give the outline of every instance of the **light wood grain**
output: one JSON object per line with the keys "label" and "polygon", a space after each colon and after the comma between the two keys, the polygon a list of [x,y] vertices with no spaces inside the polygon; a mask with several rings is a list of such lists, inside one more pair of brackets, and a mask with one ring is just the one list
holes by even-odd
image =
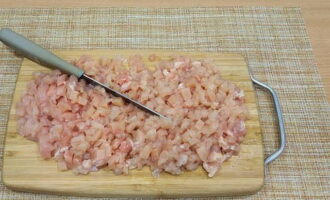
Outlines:
{"label": "light wood grain", "polygon": [[[40,157],[36,143],[21,137],[16,131],[15,106],[27,84],[33,77],[33,73],[39,71],[48,72],[48,69],[26,59],[23,61],[16,86],[13,103],[8,124],[5,146],[3,173],[3,180],[6,186],[16,190],[92,196],[135,196],[164,197],[232,195],[238,195],[256,192],[262,187],[264,179],[263,149],[255,95],[249,76],[247,67],[243,57],[239,55],[197,52],[184,53],[179,54],[189,55],[195,59],[212,58],[221,71],[223,77],[236,83],[246,93],[246,101],[250,114],[250,118],[246,124],[248,133],[242,145],[242,149],[239,156],[235,156],[223,165],[219,173],[213,178],[209,178],[202,168],[192,172],[186,172],[179,176],[175,176],[164,173],[158,178],[152,177],[149,169],[137,170],[130,171],[129,175],[116,176],[110,171],[106,169],[87,175],[74,175],[71,171],[61,172],[57,170],[57,166],[55,160],[44,160]],[[87,53],[95,57],[121,55],[126,56],[138,53],[142,55],[149,66],[154,65],[146,59],[151,51],[163,59],[174,53],[156,50],[103,50],[87,51],[73,50],[71,51],[58,51],[57,54],[64,59],[71,60]]]}
{"label": "light wood grain", "polygon": [[316,55],[316,61],[321,77],[323,81],[328,100],[330,100],[330,66],[329,68],[330,59],[330,0],[269,0],[265,1],[255,0],[207,0],[159,0],[127,0],[123,1],[113,0],[69,0],[71,1],[63,0],[50,0],[46,1],[42,0],[0,0],[0,7],[5,8],[26,7],[26,8],[49,7],[63,8],[70,7],[148,7],[204,7],[227,6],[261,6],[300,7],[302,8],[302,12],[312,44],[314,54]]}

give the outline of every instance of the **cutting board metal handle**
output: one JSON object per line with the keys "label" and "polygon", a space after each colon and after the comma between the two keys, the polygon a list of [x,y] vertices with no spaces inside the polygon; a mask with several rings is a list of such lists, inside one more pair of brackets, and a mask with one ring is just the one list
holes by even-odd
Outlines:
{"label": "cutting board metal handle", "polygon": [[271,94],[275,108],[275,112],[276,111],[279,128],[280,140],[280,144],[279,148],[265,159],[265,165],[267,165],[279,157],[283,152],[285,148],[286,144],[286,135],[284,123],[281,106],[280,103],[278,96],[274,89],[272,88],[268,85],[259,81],[252,76],[251,75],[251,79],[254,84],[259,87],[266,90]]}

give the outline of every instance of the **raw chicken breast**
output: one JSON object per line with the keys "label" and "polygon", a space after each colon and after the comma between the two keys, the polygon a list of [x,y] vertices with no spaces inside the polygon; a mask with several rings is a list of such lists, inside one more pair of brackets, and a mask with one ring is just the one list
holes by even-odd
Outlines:
{"label": "raw chicken breast", "polygon": [[62,73],[56,70],[46,74],[42,73],[36,74],[34,80],[29,83],[26,90],[17,106],[18,131],[23,136],[38,143],[41,156],[46,159],[53,158],[58,162],[58,169],[63,170],[72,169],[75,173],[86,174],[107,167],[117,174],[126,174],[132,169],[140,169],[145,166],[149,166],[154,176],[159,176],[162,171],[177,175],[186,170],[194,170],[201,165],[210,177],[214,176],[223,162],[238,153],[240,144],[246,133],[245,121],[247,117],[247,109],[244,103],[244,92],[234,84],[221,78],[216,66],[209,60],[194,60],[186,56],[174,56],[169,60],[161,60],[158,56],[151,54],[148,60],[154,64],[154,70],[146,68],[141,56],[135,55],[128,58],[116,57],[111,59],[105,58],[94,60],[87,56],[83,56],[71,63],[85,70],[86,74],[122,92],[170,118],[164,119],[146,113],[116,97],[107,94],[104,89],[88,85],[85,81]]}

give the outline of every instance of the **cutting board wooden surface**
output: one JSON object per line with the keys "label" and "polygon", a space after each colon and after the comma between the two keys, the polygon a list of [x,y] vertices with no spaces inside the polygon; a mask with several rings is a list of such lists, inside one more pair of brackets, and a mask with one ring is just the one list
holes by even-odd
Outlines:
{"label": "cutting board wooden surface", "polygon": [[141,54],[149,65],[153,65],[147,59],[149,54],[154,53],[163,58],[176,54],[188,55],[195,59],[211,58],[221,70],[223,78],[231,80],[244,90],[250,115],[250,119],[246,122],[248,132],[241,146],[240,154],[225,162],[215,177],[211,178],[200,168],[192,172],[185,172],[177,177],[163,172],[159,178],[152,177],[150,170],[146,167],[142,170],[131,170],[128,175],[115,175],[110,171],[105,169],[86,175],[75,175],[70,171],[62,172],[57,169],[56,161],[42,159],[39,154],[37,144],[24,138],[17,133],[16,124],[15,108],[26,85],[33,77],[33,73],[41,71],[46,72],[50,70],[29,60],[24,59],[19,73],[8,123],[5,147],[3,170],[3,182],[11,189],[30,192],[44,192],[56,194],[97,197],[122,197],[126,196],[133,197],[139,196],[150,197],[181,197],[204,196],[241,195],[254,193],[262,187],[264,180],[264,166],[262,141],[255,92],[250,79],[246,62],[242,56],[235,54],[225,54],[205,52],[180,52],[153,50],[60,50],[54,52],[59,56],[68,61],[86,54],[91,55],[96,58],[102,56],[111,57],[117,55],[122,55],[126,57],[133,54]]}

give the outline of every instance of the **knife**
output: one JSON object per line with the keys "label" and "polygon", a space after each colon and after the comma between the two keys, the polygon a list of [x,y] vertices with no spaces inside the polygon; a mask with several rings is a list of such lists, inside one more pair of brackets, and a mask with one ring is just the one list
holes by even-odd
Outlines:
{"label": "knife", "polygon": [[115,96],[123,98],[125,101],[130,103],[142,110],[149,113],[163,118],[168,118],[163,115],[149,108],[135,100],[130,98],[127,96],[113,89],[86,75],[83,70],[73,65],[40,46],[8,28],[2,28],[0,31],[0,41],[17,51],[21,53],[26,57],[33,61],[43,65],[58,69],[65,73],[75,75],[79,79],[85,79],[89,83],[95,86],[98,85],[105,89],[106,92],[110,93]]}

